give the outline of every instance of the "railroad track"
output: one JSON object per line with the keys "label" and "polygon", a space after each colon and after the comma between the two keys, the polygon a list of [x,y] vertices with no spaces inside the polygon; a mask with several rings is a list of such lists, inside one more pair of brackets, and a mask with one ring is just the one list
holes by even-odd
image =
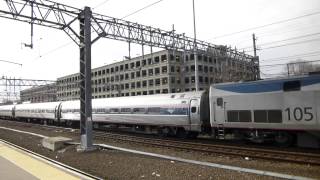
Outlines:
{"label": "railroad track", "polygon": [[238,156],[253,158],[270,160],[287,162],[291,162],[303,164],[307,164],[320,165],[320,154],[312,153],[295,152],[265,149],[249,147],[241,147],[233,145],[224,145],[208,144],[188,142],[183,142],[175,140],[169,140],[156,138],[152,138],[132,136],[120,134],[99,132],[94,132],[94,137],[98,139],[110,139],[141,144],[144,144],[153,146],[171,148],[184,150],[191,151],[195,151],[204,153],[215,154]]}
{"label": "railroad track", "polygon": [[[228,155],[245,157],[278,161],[299,163],[302,164],[307,164],[320,165],[320,154],[315,153],[303,152],[295,152],[283,150],[264,149],[260,148],[252,147],[242,147],[234,145],[213,144],[209,144],[192,142],[187,142],[179,140],[173,140],[145,137],[141,137],[133,135],[128,135],[116,133],[110,133],[98,131],[94,131],[94,137],[97,139],[110,139],[118,141],[129,142],[139,144],[143,144],[152,146],[169,148],[178,149],[189,151],[194,151],[203,153],[224,155]],[[14,122],[18,124],[23,124],[24,127],[32,127],[36,126],[45,129],[54,129],[69,130],[66,132],[72,133],[80,133],[76,128],[71,132],[70,130],[71,128],[58,127],[54,126],[46,126],[38,124],[32,124],[20,122]]]}

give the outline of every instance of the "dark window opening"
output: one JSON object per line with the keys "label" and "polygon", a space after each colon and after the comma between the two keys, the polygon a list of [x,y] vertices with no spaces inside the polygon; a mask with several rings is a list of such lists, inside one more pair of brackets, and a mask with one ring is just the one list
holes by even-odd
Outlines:
{"label": "dark window opening", "polygon": [[302,88],[301,87],[300,81],[287,81],[289,82],[284,82],[283,87],[283,91],[298,91]]}

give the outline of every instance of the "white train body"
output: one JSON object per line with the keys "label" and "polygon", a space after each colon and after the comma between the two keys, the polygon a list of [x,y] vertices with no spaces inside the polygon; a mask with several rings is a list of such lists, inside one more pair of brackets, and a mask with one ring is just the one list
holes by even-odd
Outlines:
{"label": "white train body", "polygon": [[32,119],[36,119],[43,120],[41,119],[51,120],[55,120],[57,116],[58,107],[60,103],[61,102],[47,102],[45,103],[37,103],[23,104],[19,104],[15,106],[15,111],[14,118],[20,119],[27,118]]}
{"label": "white train body", "polygon": [[[92,102],[92,118],[94,122],[100,122],[108,124],[117,124],[140,125],[146,126],[169,127],[182,127],[187,131],[200,132],[202,123],[200,120],[200,104],[203,92],[199,92],[197,93],[186,93],[164,94],[145,96],[120,97],[118,98],[94,99]],[[80,105],[80,101],[68,101],[61,103],[61,121],[79,121],[80,117],[79,113]],[[195,107],[195,111],[191,111],[192,107]]]}

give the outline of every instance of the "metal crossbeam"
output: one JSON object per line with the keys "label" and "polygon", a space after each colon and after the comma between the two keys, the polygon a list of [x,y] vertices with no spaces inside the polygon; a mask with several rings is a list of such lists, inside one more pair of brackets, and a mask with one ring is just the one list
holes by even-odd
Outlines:
{"label": "metal crossbeam", "polygon": [[28,79],[12,78],[2,77],[0,80],[0,86],[13,86],[17,87],[28,86],[40,86],[54,83],[57,81],[49,80],[42,80]]}

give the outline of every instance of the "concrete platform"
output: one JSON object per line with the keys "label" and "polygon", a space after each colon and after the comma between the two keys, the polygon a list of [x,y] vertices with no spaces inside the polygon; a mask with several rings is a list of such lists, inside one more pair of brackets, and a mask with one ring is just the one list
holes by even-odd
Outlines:
{"label": "concrete platform", "polygon": [[48,180],[65,179],[72,180],[89,179],[93,179],[83,175],[69,169],[65,169],[60,166],[41,158],[23,151],[1,141],[0,142],[0,179],[13,180],[31,180],[44,179]]}
{"label": "concrete platform", "polygon": [[72,140],[72,139],[64,137],[47,137],[42,140],[42,146],[53,151],[55,151],[63,148],[64,146],[65,148],[65,143],[67,142],[71,142]]}

